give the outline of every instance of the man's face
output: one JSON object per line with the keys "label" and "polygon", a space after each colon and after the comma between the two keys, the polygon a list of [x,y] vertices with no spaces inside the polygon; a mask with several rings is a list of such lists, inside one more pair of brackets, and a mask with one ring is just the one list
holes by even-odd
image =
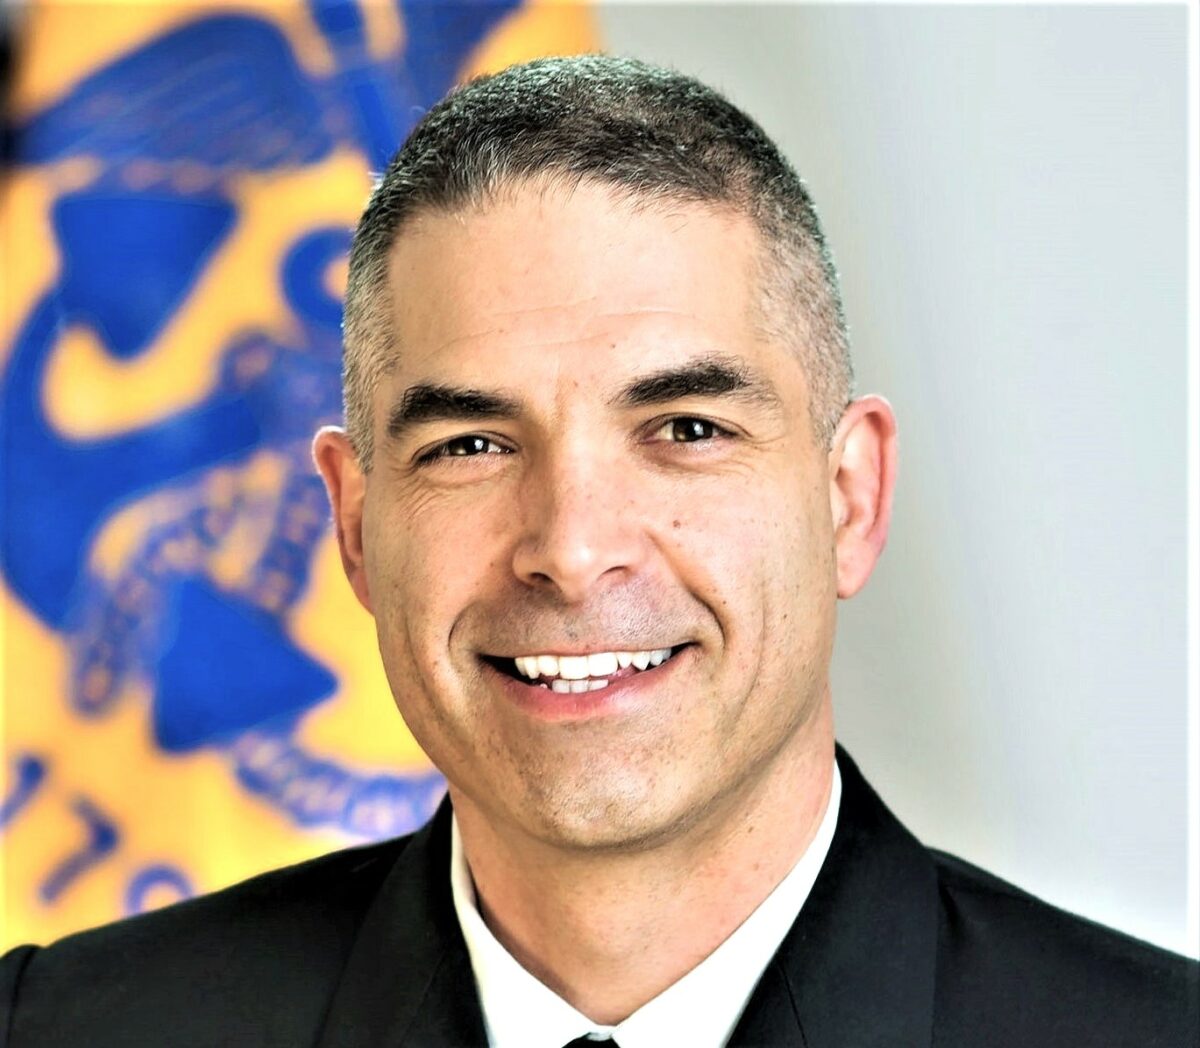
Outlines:
{"label": "man's face", "polygon": [[[376,616],[380,649],[396,702],[414,735],[451,784],[457,804],[473,804],[495,825],[509,825],[559,845],[629,847],[671,838],[802,757],[807,724],[826,702],[837,590],[829,460],[812,438],[805,376],[794,349],[765,340],[759,329],[758,234],[745,217],[689,205],[642,207],[586,183],[572,192],[523,188],[483,211],[425,215],[401,231],[390,270],[397,357],[373,399],[376,454],[361,506],[361,563],[355,585]],[[556,659],[531,666],[526,656],[592,656],[586,692],[526,671],[553,671]],[[662,665],[622,666],[626,654],[670,650]],[[559,677],[574,675],[582,663],[558,664]]]}

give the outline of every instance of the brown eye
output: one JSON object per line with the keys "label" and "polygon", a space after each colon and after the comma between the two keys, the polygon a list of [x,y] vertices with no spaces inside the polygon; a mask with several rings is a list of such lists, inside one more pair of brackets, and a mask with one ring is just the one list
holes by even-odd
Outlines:
{"label": "brown eye", "polygon": [[480,436],[473,435],[455,438],[444,445],[444,454],[448,456],[467,456],[485,453],[492,442]]}
{"label": "brown eye", "polygon": [[671,442],[686,443],[710,439],[717,435],[718,429],[714,423],[698,418],[677,418],[666,424],[669,434]]}
{"label": "brown eye", "polygon": [[487,454],[509,454],[510,449],[482,435],[471,434],[452,438],[434,447],[418,457],[416,461],[418,465],[430,465],[440,460],[457,457],[474,457]]}

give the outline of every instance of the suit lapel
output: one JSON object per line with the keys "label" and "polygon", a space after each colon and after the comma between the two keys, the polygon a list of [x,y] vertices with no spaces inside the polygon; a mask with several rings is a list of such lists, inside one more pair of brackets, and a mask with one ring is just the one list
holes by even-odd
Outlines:
{"label": "suit lapel", "polygon": [[926,851],[890,813],[840,746],[837,755],[844,785],[838,823],[828,857],[797,920],[760,981],[730,1043],[739,1046],[773,1044],[823,1048],[851,1045],[861,1048],[913,1048],[931,1043],[937,936],[937,885],[934,867]]}
{"label": "suit lapel", "polygon": [[421,1048],[465,1048],[487,1045],[472,969],[453,907],[449,881],[450,806],[444,801],[431,822],[414,836],[402,852],[364,919],[331,1005],[317,1048],[397,1048],[408,1045]]}

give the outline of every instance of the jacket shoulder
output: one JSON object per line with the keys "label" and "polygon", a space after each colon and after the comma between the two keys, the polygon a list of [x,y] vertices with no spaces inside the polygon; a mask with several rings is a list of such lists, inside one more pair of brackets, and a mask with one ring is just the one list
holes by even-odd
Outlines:
{"label": "jacket shoulder", "polygon": [[232,887],[67,937],[46,947],[21,947],[4,957],[0,981],[0,1045],[123,1045],[136,1044],[209,1045],[220,1042],[222,1028],[252,1032],[252,1043],[267,1045],[307,1043],[319,1024],[366,910],[409,838],[340,851],[249,879]]}
{"label": "jacket shoulder", "polygon": [[1091,1048],[1193,1048],[1200,1043],[1200,964],[1063,910],[953,856],[934,850],[940,905],[935,1044],[953,1045],[1087,1045]]}

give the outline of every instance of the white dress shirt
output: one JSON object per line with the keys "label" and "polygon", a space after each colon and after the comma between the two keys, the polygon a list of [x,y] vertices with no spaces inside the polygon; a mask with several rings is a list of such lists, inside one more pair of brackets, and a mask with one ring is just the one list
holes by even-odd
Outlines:
{"label": "white dress shirt", "polygon": [[802,908],[828,852],[836,825],[841,795],[841,779],[835,761],[830,799],[814,838],[795,866],[738,928],[702,962],[615,1027],[597,1025],[526,971],[494,936],[481,918],[456,819],[452,824],[451,879],[453,902],[471,960],[490,1048],[559,1048],[582,1036],[615,1039],[620,1048],[661,1048],[665,1045],[686,1044],[695,1048],[722,1048],[732,1034],[759,979]]}

